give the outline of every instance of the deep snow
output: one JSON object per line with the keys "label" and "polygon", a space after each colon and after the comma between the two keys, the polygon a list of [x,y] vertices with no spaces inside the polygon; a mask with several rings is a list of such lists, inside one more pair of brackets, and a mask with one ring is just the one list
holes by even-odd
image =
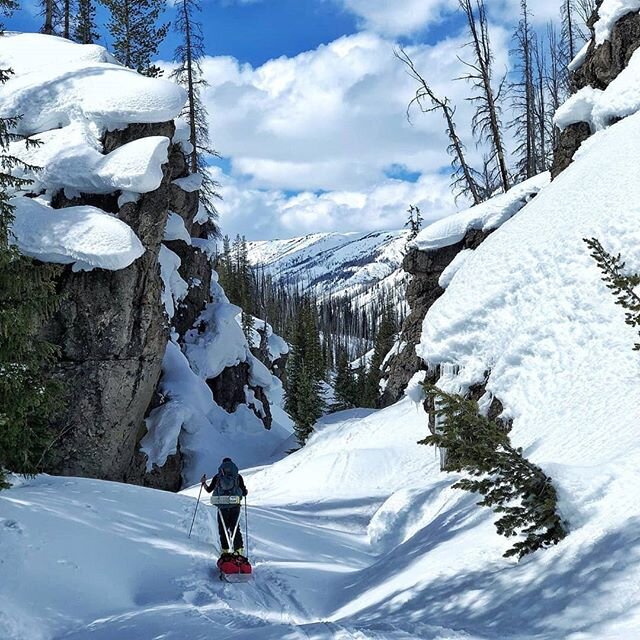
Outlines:
{"label": "deep snow", "polygon": [[[491,512],[476,506],[474,497],[449,487],[455,478],[442,474],[433,451],[415,442],[425,434],[425,414],[407,399],[382,412],[353,411],[328,417],[304,449],[272,465],[244,472],[250,494],[249,551],[255,566],[254,582],[246,585],[221,585],[213,571],[217,538],[212,509],[205,500],[199,508],[191,541],[187,537],[198,491],[195,487],[179,495],[100,481],[42,476],[0,494],[0,551],[3,579],[0,583],[0,636],[9,640],[112,640],[237,638],[267,640],[305,638],[452,640],[629,640],[640,626],[640,534],[637,501],[623,484],[638,480],[634,467],[626,463],[599,468],[579,466],[571,501],[584,512],[587,522],[574,521],[571,535],[557,547],[536,554],[517,564],[500,556],[510,543],[494,533]],[[600,511],[611,515],[611,525],[597,531],[587,521],[594,516],[601,528]],[[619,502],[610,501],[603,487],[613,482],[620,484]],[[208,476],[215,471],[218,459],[211,457],[207,463]],[[570,453],[569,440],[561,452]]]}

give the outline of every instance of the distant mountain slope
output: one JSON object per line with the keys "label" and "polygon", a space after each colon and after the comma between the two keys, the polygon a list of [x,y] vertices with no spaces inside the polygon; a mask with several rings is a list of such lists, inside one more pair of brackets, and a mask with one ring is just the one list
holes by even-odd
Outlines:
{"label": "distant mountain slope", "polygon": [[[364,294],[368,298],[372,292],[386,286],[402,299],[406,282],[406,275],[401,268],[409,231],[378,231],[368,233],[358,232],[340,233],[319,233],[283,240],[249,242],[249,257],[253,265],[263,267],[281,281],[291,283],[300,282],[314,289],[320,296],[345,294],[352,299]],[[366,298],[361,302],[366,305]]]}

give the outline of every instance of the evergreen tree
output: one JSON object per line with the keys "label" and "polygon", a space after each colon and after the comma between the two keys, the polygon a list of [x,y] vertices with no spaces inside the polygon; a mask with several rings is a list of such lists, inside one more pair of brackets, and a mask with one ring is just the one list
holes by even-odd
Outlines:
{"label": "evergreen tree", "polygon": [[319,335],[315,319],[315,310],[308,301],[303,306],[296,320],[295,330],[293,335],[291,352],[289,356],[285,407],[295,423],[295,431],[299,444],[303,446],[313,431],[313,426],[322,415],[324,407],[322,396],[322,384],[324,373]]}
{"label": "evergreen tree", "polygon": [[354,373],[350,365],[346,349],[341,349],[338,355],[337,362],[337,367],[334,385],[334,389],[336,402],[332,410],[338,411],[355,407],[358,403],[356,388],[356,381]]}
{"label": "evergreen tree", "polygon": [[382,366],[385,358],[394,345],[397,328],[394,314],[392,308],[388,305],[386,305],[380,324],[377,330],[374,346],[374,352],[370,362],[365,397],[365,406],[376,407],[380,396],[380,383],[382,376]]}
{"label": "evergreen tree", "polygon": [[[603,274],[602,278],[616,298],[616,303],[625,309],[625,323],[636,329],[640,329],[640,297],[636,291],[640,284],[640,274],[625,274],[625,264],[622,260],[621,255],[614,256],[607,252],[597,238],[583,239],[591,251],[592,256]],[[634,344],[634,350],[640,350],[640,343]]]}
{"label": "evergreen tree", "polygon": [[77,13],[73,35],[75,40],[82,44],[93,44],[99,37],[96,21],[96,5],[94,0],[78,0],[77,5]]}
{"label": "evergreen tree", "polygon": [[[20,117],[0,118],[0,489],[8,486],[2,471],[6,469],[27,475],[36,472],[50,438],[48,422],[58,404],[59,387],[51,381],[49,371],[57,350],[38,335],[43,319],[54,309],[57,300],[54,281],[55,267],[36,265],[32,259],[21,256],[11,242],[11,226],[14,219],[14,208],[9,200],[11,191],[25,188],[31,181],[12,175],[13,169],[32,172],[37,169],[6,153],[10,143],[24,138],[12,132],[19,121]],[[0,83],[6,82],[12,73],[3,69],[0,73]],[[27,146],[36,145],[33,141],[25,140]]]}
{"label": "evergreen tree", "polygon": [[41,29],[42,33],[49,35],[54,35],[59,31],[60,27],[64,20],[64,7],[60,4],[59,0],[41,0],[42,8],[42,15],[44,19],[44,23]]}
{"label": "evergreen tree", "polygon": [[416,206],[410,205],[407,212],[409,215],[408,219],[404,226],[410,228],[410,234],[408,240],[410,241],[416,238],[422,227],[423,219],[421,215],[420,209]]}
{"label": "evergreen tree", "polygon": [[511,446],[507,431],[499,424],[481,415],[477,402],[445,393],[433,386],[425,385],[427,395],[439,424],[435,434],[429,436],[419,443],[446,449],[448,453],[446,471],[464,473],[468,476],[456,482],[453,486],[483,496],[478,505],[490,507],[501,516],[495,524],[498,533],[507,537],[520,536],[519,540],[504,555],[508,557],[517,555],[519,559],[531,552],[556,544],[567,535],[567,528],[557,513],[557,495],[549,477],[538,467],[524,458],[521,450]]}
{"label": "evergreen tree", "polygon": [[144,75],[157,76],[160,72],[159,68],[151,65],[151,60],[156,54],[160,44],[167,34],[169,23],[164,23],[158,26],[158,20],[165,7],[164,0],[102,0],[111,13],[108,28],[113,40],[113,48],[115,56],[122,64],[135,70]]}
{"label": "evergreen tree", "polygon": [[217,235],[219,231],[215,222],[218,216],[215,204],[216,199],[220,199],[219,184],[212,178],[207,165],[207,158],[217,156],[211,145],[208,123],[208,114],[201,97],[201,90],[207,86],[200,63],[205,54],[203,37],[201,24],[195,19],[195,13],[202,11],[198,0],[178,0],[176,5],[177,15],[174,27],[182,39],[175,51],[174,60],[178,66],[170,76],[187,91],[188,99],[182,115],[188,123],[190,132],[189,138],[192,148],[188,158],[191,173],[199,172],[202,178],[202,184],[200,190],[200,204],[206,212],[213,229],[213,235]]}

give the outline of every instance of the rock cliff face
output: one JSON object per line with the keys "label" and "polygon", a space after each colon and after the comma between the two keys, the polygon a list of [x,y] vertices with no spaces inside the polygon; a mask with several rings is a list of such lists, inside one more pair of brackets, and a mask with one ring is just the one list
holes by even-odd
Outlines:
{"label": "rock cliff face", "polygon": [[[135,449],[136,439],[159,377],[162,358],[168,337],[168,330],[161,301],[162,285],[158,263],[158,256],[170,205],[170,183],[176,176],[171,160],[164,168],[164,177],[160,188],[116,209],[116,215],[131,226],[145,247],[145,254],[126,269],[118,271],[97,270],[77,273],[66,267],[58,285],[63,297],[62,306],[46,327],[47,335],[61,348],[61,362],[58,373],[66,388],[66,409],[55,425],[59,433],[48,472],[123,481],[130,466]],[[112,150],[139,136],[150,135],[174,136],[173,122],[142,127],[132,127],[108,134],[104,147]],[[89,201],[95,205],[97,196],[76,198],[72,203],[59,196],[56,202],[57,207]],[[116,199],[111,196],[100,196],[100,205],[111,211]]]}
{"label": "rock cliff face", "polygon": [[[62,306],[45,327],[46,335],[61,348],[61,361],[56,373],[66,388],[66,409],[54,425],[58,435],[46,470],[52,473],[130,482],[171,490],[180,489],[183,461],[179,446],[162,467],[146,472],[146,457],[139,449],[139,442],[146,432],[145,417],[161,400],[156,390],[160,377],[163,358],[171,330],[181,339],[194,325],[210,299],[212,262],[205,252],[183,240],[163,240],[169,212],[177,213],[192,236],[206,238],[209,228],[194,221],[198,212],[198,191],[185,191],[173,181],[189,175],[184,155],[179,144],[171,143],[160,188],[119,207],[117,194],[101,195],[82,194],[70,201],[61,193],[54,198],[56,208],[90,203],[114,214],[133,229],[145,247],[145,253],[128,268],[118,271],[98,270],[76,273],[69,267],[64,268],[58,284],[63,297]],[[207,382],[220,406],[230,413],[247,402],[245,388],[249,387],[262,406],[260,418],[268,430],[271,426],[269,403],[263,389],[249,386],[249,367],[245,362],[226,369],[217,377]],[[163,285],[159,260],[160,249],[163,244],[180,258],[179,275],[189,286],[170,323],[162,303]],[[123,130],[108,132],[104,139],[105,154],[141,137],[161,135],[173,139],[175,131],[174,123],[132,125]]]}
{"label": "rock cliff face", "polygon": [[407,289],[407,301],[411,310],[404,322],[399,340],[403,346],[402,350],[390,360],[385,375],[387,382],[382,399],[382,406],[390,406],[402,397],[408,382],[415,373],[425,367],[415,353],[415,348],[420,340],[422,324],[428,310],[444,292],[438,282],[444,270],[462,249],[475,249],[490,233],[471,229],[461,242],[433,251],[425,252],[414,248],[409,250],[403,261],[403,269],[412,276]]}
{"label": "rock cliff face", "polygon": [[[595,11],[588,22],[592,37],[583,64],[572,74],[571,81],[572,91],[575,92],[587,86],[603,90],[626,68],[633,53],[640,45],[640,13],[632,12],[625,15],[615,24],[609,39],[599,45],[595,44],[594,24],[599,20],[598,10],[603,0],[599,0]],[[551,171],[553,179],[558,176],[571,162],[580,145],[592,134],[589,123],[581,122],[570,125],[562,132],[557,149],[555,149],[553,165]]]}

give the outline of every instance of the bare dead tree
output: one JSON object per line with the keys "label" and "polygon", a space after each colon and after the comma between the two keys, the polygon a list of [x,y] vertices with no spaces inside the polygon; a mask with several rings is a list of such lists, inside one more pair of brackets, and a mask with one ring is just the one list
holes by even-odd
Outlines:
{"label": "bare dead tree", "polygon": [[534,33],[532,40],[532,46],[534,93],[534,103],[535,137],[537,146],[536,155],[536,172],[547,170],[549,159],[549,147],[547,137],[546,114],[547,116],[547,88],[546,84],[547,70],[547,59],[544,49],[544,36],[539,36]]}
{"label": "bare dead tree", "polygon": [[577,22],[575,14],[574,0],[562,0],[561,11],[562,33],[563,42],[566,49],[566,54],[569,62],[573,59],[577,52],[577,45],[578,39],[577,28]]}
{"label": "bare dead tree", "polygon": [[575,0],[575,9],[576,13],[583,24],[587,25],[592,15],[596,8],[596,0]]}
{"label": "bare dead tree", "polygon": [[482,200],[476,180],[476,173],[467,162],[465,156],[465,147],[457,132],[454,120],[455,109],[447,97],[441,98],[436,95],[427,81],[419,72],[409,55],[402,47],[395,51],[396,57],[407,67],[409,75],[419,83],[415,96],[409,103],[407,109],[407,117],[410,121],[411,108],[416,105],[425,113],[440,111],[445,119],[447,125],[446,132],[450,143],[447,150],[452,157],[452,189],[456,197],[463,195],[470,196],[475,204],[479,204]]}
{"label": "bare dead tree", "polygon": [[514,52],[517,59],[516,72],[519,78],[511,84],[512,106],[514,118],[509,124],[514,130],[518,145],[515,152],[518,157],[517,164],[517,171],[520,179],[526,179],[535,176],[537,167],[535,125],[535,92],[533,74],[533,32],[530,26],[527,0],[521,0],[521,17],[514,36],[515,45]]}
{"label": "bare dead tree", "polygon": [[561,44],[559,35],[555,25],[551,22],[549,22],[546,29],[548,50],[547,59],[546,87],[548,96],[546,118],[547,133],[553,150],[558,143],[560,132],[553,122],[553,118],[557,110],[567,97],[566,84],[564,80],[566,72],[561,48]]}
{"label": "bare dead tree", "polygon": [[507,166],[502,134],[501,111],[500,105],[505,84],[506,75],[499,84],[497,91],[494,90],[492,79],[493,56],[489,35],[488,22],[484,0],[459,0],[459,5],[466,17],[470,36],[469,46],[473,52],[473,63],[460,59],[469,71],[459,79],[471,82],[476,94],[468,99],[475,105],[476,109],[472,122],[473,131],[480,143],[488,143],[493,151],[492,155],[496,163],[504,192],[510,188],[510,179]]}

